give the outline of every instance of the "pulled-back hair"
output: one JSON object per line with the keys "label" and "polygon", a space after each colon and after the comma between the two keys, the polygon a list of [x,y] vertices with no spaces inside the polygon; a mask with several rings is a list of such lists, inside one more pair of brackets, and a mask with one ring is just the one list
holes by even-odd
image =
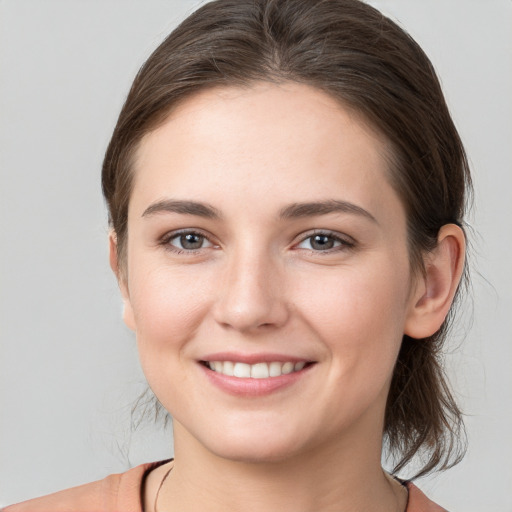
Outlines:
{"label": "pulled-back hair", "polygon": [[[425,254],[436,246],[439,229],[448,222],[463,226],[467,194],[471,188],[468,166],[463,146],[451,118],[432,64],[416,42],[402,29],[375,9],[358,0],[218,0],[202,6],[177,27],[150,56],[137,75],[121,112],[104,160],[102,179],[103,191],[108,205],[110,223],[117,236],[119,258],[122,268],[125,257],[128,209],[133,180],[133,159],[141,138],[161,124],[178,104],[201,90],[218,86],[249,87],[257,81],[278,82],[290,81],[313,86],[355,110],[388,141],[390,146],[389,179],[404,205],[407,219],[409,256],[412,270],[422,273]],[[399,471],[418,453],[422,454],[422,465],[416,476],[454,465],[463,453],[461,413],[450,392],[441,364],[441,350],[446,338],[451,313],[440,330],[429,338],[417,339],[404,336],[391,384],[386,408],[384,430],[385,442],[396,463],[394,471]]]}

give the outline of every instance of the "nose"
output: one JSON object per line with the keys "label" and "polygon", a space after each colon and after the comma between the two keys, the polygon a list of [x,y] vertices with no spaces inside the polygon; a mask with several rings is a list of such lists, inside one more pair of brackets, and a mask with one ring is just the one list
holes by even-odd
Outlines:
{"label": "nose", "polygon": [[252,254],[242,254],[238,252],[226,261],[226,266],[214,309],[215,320],[225,328],[230,328],[242,332],[258,332],[272,328],[280,327],[286,323],[289,313],[285,297],[285,289],[283,275],[280,265],[264,252],[257,254],[248,250]]}

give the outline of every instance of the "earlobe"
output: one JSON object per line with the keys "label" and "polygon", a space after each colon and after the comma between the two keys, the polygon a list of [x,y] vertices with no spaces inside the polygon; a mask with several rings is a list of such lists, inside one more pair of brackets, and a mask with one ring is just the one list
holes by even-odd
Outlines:
{"label": "earlobe", "polygon": [[465,237],[461,228],[453,224],[447,224],[440,229],[437,246],[426,258],[425,265],[425,274],[421,279],[411,299],[410,308],[405,322],[404,334],[417,339],[429,337],[439,330],[448,313],[461,278],[464,266],[465,250]]}
{"label": "earlobe", "polygon": [[135,331],[135,325],[133,311],[131,304],[128,288],[124,273],[120,269],[117,244],[117,237],[115,231],[111,230],[109,237],[109,259],[111,268],[115,275],[116,276],[123,300],[123,319],[126,325],[131,329]]}

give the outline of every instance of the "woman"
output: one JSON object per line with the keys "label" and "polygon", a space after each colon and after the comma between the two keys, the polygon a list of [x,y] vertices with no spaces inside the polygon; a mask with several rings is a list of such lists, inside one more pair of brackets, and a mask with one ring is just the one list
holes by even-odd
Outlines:
{"label": "woman", "polygon": [[382,443],[396,460],[395,473],[419,453],[425,462],[417,475],[448,467],[459,459],[460,413],[449,392],[437,357],[447,332],[447,320],[464,271],[465,237],[463,231],[465,196],[470,180],[465,155],[430,62],[414,41],[378,11],[356,0],[313,1],[309,0],[219,1],[205,5],[181,24],[150,57],[137,76],[119,118],[103,164],[103,190],[111,213],[110,260],[124,299],[124,320],[136,333],[142,366],[151,389],[173,418],[175,458],[12,507],[5,510],[181,510],[377,510],[383,512],[441,510],[409,482],[403,482],[382,471]]}

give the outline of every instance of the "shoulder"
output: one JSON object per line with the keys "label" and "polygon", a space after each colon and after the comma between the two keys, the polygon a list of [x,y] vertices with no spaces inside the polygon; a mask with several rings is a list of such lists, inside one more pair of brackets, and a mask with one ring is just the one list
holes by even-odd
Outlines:
{"label": "shoulder", "polygon": [[407,487],[409,494],[409,498],[407,507],[406,512],[447,512],[445,509],[436,504],[426,497],[424,493],[417,487],[412,483],[408,481]]}
{"label": "shoulder", "polygon": [[124,473],[114,474],[100,480],[14,505],[4,508],[1,512],[91,512],[91,510],[98,512],[142,512],[142,485],[145,477],[151,470],[169,461],[162,461],[137,466]]}

